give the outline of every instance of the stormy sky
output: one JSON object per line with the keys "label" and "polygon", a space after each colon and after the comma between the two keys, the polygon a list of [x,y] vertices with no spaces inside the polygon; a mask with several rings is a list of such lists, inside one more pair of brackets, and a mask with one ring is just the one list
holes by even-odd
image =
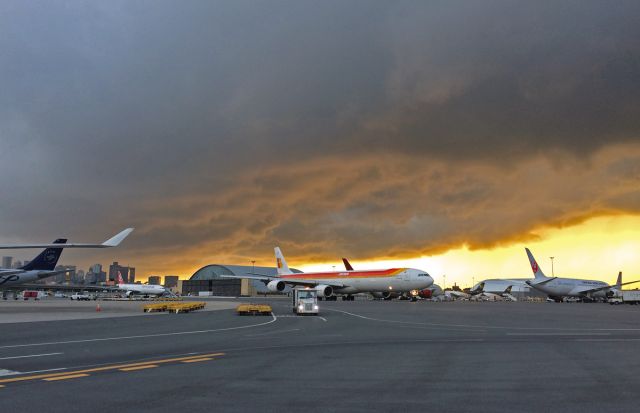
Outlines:
{"label": "stormy sky", "polygon": [[137,229],[119,250],[65,253],[62,261],[81,265],[116,260],[138,266],[140,274],[182,272],[213,262],[246,264],[251,259],[270,264],[273,245],[281,245],[291,262],[324,261],[347,255],[358,260],[411,257],[441,253],[464,245],[480,250],[536,238],[538,228],[573,226],[593,216],[640,213],[640,3],[636,1],[428,1],[54,1],[0,1],[0,238],[2,242],[44,241],[65,235],[76,241],[99,241],[130,225]]}

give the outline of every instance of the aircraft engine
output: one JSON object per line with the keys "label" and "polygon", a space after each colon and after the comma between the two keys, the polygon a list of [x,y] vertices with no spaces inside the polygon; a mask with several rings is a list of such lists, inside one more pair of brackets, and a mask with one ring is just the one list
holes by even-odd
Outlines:
{"label": "aircraft engine", "polygon": [[426,299],[432,298],[433,294],[433,291],[427,288],[427,289],[420,290],[418,293],[419,296]]}
{"label": "aircraft engine", "polygon": [[277,280],[272,280],[274,281],[270,281],[267,285],[267,287],[269,291],[278,292],[282,292],[285,288],[285,282]]}
{"label": "aircraft engine", "polygon": [[331,297],[333,294],[333,289],[331,286],[325,285],[318,285],[314,288],[317,292],[318,297],[323,298]]}
{"label": "aircraft engine", "polygon": [[393,298],[394,298],[391,293],[392,292],[388,292],[384,291],[386,292],[375,292],[371,293],[374,298],[382,299],[387,300]]}

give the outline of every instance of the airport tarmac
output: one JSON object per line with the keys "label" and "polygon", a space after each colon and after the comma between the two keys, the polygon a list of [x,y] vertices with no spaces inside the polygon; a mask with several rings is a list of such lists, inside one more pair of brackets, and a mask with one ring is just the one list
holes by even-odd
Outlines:
{"label": "airport tarmac", "polygon": [[[77,301],[59,298],[47,298],[38,300],[0,300],[0,324],[45,321],[51,321],[106,318],[145,315],[142,310],[143,305],[152,303],[156,301],[126,300],[115,301],[103,300]],[[203,311],[212,311],[235,308],[235,303],[219,300],[199,299],[208,303]],[[145,314],[152,315],[157,313]]]}
{"label": "airport tarmac", "polygon": [[[321,316],[294,317],[286,299],[251,299],[272,304],[274,316],[239,317],[231,310],[147,316],[3,324],[0,342],[0,390],[2,411],[42,412],[109,411],[129,412],[222,411],[475,411],[638,411],[640,372],[637,350],[640,342],[640,306],[611,306],[604,304],[432,302],[381,301],[321,302]],[[233,306],[236,300],[219,300]]]}

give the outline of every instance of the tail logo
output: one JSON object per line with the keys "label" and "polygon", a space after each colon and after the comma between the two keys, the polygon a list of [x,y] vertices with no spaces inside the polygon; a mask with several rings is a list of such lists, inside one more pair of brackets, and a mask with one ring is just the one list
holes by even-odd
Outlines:
{"label": "tail logo", "polygon": [[277,260],[277,268],[282,268],[282,263],[281,258],[278,257]]}
{"label": "tail logo", "polygon": [[54,262],[56,259],[56,253],[53,251],[49,251],[45,256],[44,258],[46,262]]}
{"label": "tail logo", "polygon": [[539,269],[538,265],[536,261],[533,261],[531,265],[532,269],[534,273],[537,273]]}

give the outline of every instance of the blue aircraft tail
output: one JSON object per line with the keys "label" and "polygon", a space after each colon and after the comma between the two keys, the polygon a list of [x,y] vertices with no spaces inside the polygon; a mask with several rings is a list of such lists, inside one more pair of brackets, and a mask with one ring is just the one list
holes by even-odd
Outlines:
{"label": "blue aircraft tail", "polygon": [[[21,269],[26,271],[35,270],[45,270],[49,271],[54,270],[63,250],[63,246],[59,248],[48,248],[43,251],[35,258],[26,265],[20,268]],[[52,243],[57,244],[65,244],[67,241],[67,239],[57,239]]]}

